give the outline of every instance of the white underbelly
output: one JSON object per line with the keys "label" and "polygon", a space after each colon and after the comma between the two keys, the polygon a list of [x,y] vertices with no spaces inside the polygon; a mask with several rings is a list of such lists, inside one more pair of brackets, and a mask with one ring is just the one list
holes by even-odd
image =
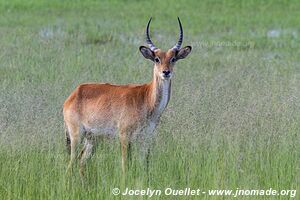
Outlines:
{"label": "white underbelly", "polygon": [[112,126],[104,126],[88,127],[86,125],[85,129],[86,131],[91,133],[95,135],[96,136],[100,136],[104,135],[111,136],[113,137],[117,135],[117,128]]}
{"label": "white underbelly", "polygon": [[[107,125],[101,124],[103,125],[95,125],[91,126],[87,125],[84,125],[84,130],[87,132],[91,133],[96,136],[105,136],[114,137],[118,136],[118,130],[117,126],[113,126],[112,124],[105,124]],[[134,139],[138,137],[151,137],[155,134],[155,130],[157,126],[157,123],[154,121],[149,120],[148,122],[142,125],[141,123],[139,126],[137,126],[135,130],[130,130],[133,132],[129,133],[127,134],[129,134],[133,137],[131,138]]]}

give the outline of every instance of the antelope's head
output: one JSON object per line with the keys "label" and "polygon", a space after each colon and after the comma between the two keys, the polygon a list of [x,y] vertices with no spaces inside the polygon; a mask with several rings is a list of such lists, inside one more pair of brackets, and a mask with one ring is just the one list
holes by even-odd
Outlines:
{"label": "antelope's head", "polygon": [[147,43],[149,47],[142,46],[141,45],[139,49],[142,54],[146,59],[151,59],[154,63],[154,75],[158,77],[163,80],[168,80],[172,78],[173,73],[173,69],[175,65],[175,64],[178,60],[183,59],[191,52],[192,48],[191,46],[188,46],[181,48],[181,46],[183,39],[183,31],[181,23],[179,18],[178,16],[178,21],[180,29],[179,39],[176,45],[170,49],[166,51],[163,51],[156,47],[155,46],[151,40],[149,34],[149,27],[152,19],[151,17],[147,24],[146,33],[146,43]]}

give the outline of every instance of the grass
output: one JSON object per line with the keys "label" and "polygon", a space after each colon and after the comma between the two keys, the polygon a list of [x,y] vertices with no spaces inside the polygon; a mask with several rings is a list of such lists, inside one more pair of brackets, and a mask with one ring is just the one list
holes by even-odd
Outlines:
{"label": "grass", "polygon": [[[300,193],[300,142],[299,138],[300,126],[300,60],[299,1],[200,1],[153,1],[149,2],[137,1],[25,1],[0,1],[0,169],[0,199],[145,199],[147,197],[113,196],[111,192],[114,187],[141,189],[150,188],[163,190],[168,187],[182,189],[187,187],[205,189],[297,189]],[[69,157],[64,149],[62,107],[65,99],[78,84],[85,82],[142,83],[150,80],[152,73],[151,63],[143,58],[138,51],[138,47],[144,44],[144,29],[150,16],[154,16],[151,34],[155,44],[163,49],[172,47],[177,39],[178,30],[176,17],[181,16],[185,34],[184,45],[193,45],[193,52],[187,59],[178,63],[173,83],[171,100],[162,118],[154,144],[150,166],[150,177],[146,174],[144,162],[135,147],[132,168],[126,176],[125,185],[120,170],[120,149],[118,141],[104,142],[99,145],[87,168],[87,186],[83,187],[78,173],[68,178],[65,173]],[[289,199],[289,196],[253,197],[237,197],[237,199]],[[231,199],[232,197],[201,195],[190,199]],[[156,196],[151,199],[174,199],[174,196]]]}

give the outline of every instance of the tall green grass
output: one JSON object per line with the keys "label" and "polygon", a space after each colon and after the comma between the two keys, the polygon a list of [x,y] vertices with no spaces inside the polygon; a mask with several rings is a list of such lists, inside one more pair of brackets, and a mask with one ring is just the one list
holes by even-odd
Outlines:
{"label": "tall green grass", "polygon": [[[300,112],[300,50],[299,13],[300,5],[299,1],[183,1],[179,2],[169,1],[83,1],[13,1],[0,1],[0,169],[0,199],[146,199],[146,197],[127,197],[113,196],[111,190],[116,187],[122,188],[144,189],[148,187],[162,190],[168,187],[180,189],[188,187],[203,189],[296,189],[300,192],[299,152]],[[86,183],[83,187],[77,170],[70,178],[65,173],[69,157],[64,148],[62,106],[65,99],[78,84],[85,82],[143,83],[151,80],[153,65],[139,54],[138,47],[144,44],[144,31],[146,23],[150,16],[155,17],[151,26],[151,35],[156,45],[164,49],[172,47],[177,40],[178,30],[176,17],[180,15],[184,30],[184,45],[193,45],[193,53],[185,60],[178,62],[172,88],[171,100],[161,119],[153,146],[148,176],[143,159],[135,146],[131,168],[126,177],[122,177],[120,165],[120,149],[118,141],[105,141],[99,144],[87,167]],[[289,196],[259,197],[252,196],[237,199],[289,199]],[[231,199],[231,197],[200,195],[190,199]],[[152,199],[174,199],[174,196],[157,196]]]}

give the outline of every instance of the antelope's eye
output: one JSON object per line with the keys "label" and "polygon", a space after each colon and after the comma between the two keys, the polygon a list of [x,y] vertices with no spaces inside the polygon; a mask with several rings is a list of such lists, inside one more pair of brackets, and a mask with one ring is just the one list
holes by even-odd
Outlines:
{"label": "antelope's eye", "polygon": [[171,63],[174,63],[176,61],[175,57],[172,57],[170,60]]}
{"label": "antelope's eye", "polygon": [[160,60],[158,57],[154,57],[156,58],[154,59],[157,64],[158,62],[159,64]]}

